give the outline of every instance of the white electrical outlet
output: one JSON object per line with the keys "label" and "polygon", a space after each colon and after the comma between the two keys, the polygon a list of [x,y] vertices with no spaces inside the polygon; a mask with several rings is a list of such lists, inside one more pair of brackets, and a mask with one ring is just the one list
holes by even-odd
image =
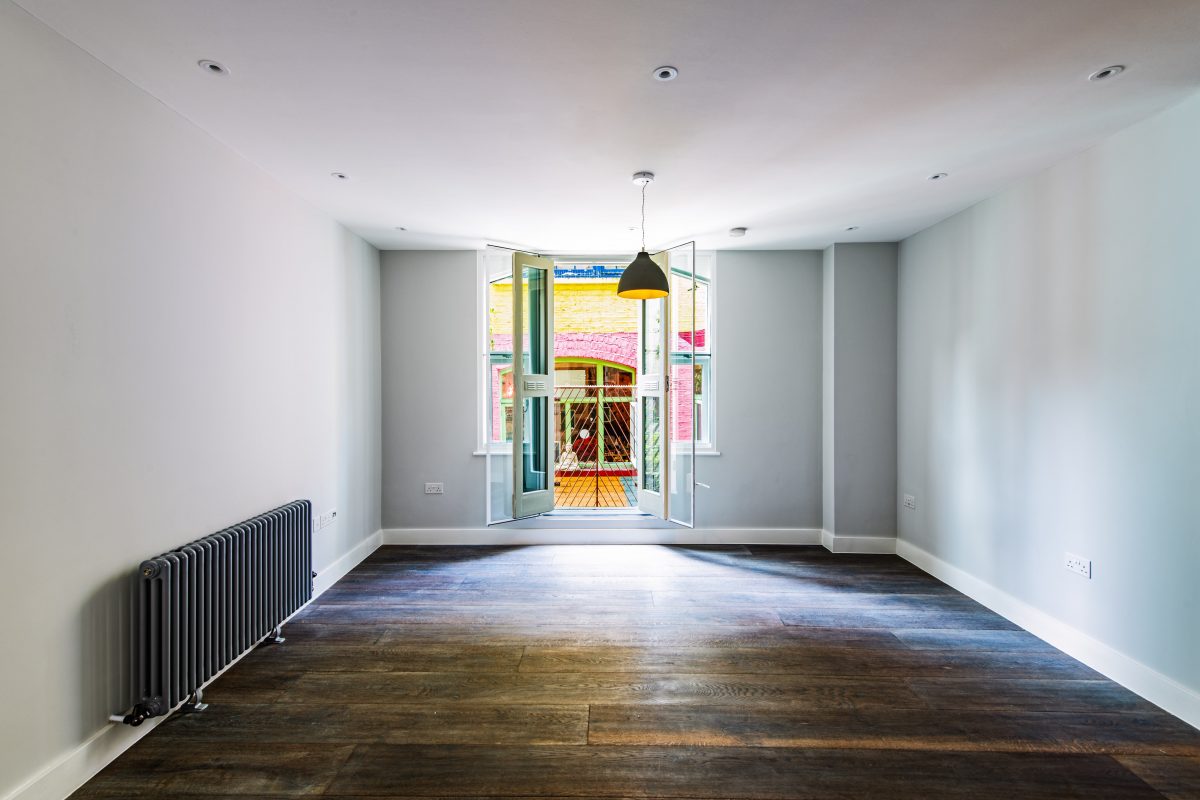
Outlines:
{"label": "white electrical outlet", "polygon": [[337,510],[330,510],[317,516],[315,520],[315,529],[320,530],[332,524],[337,515]]}
{"label": "white electrical outlet", "polygon": [[427,483],[425,485],[425,494],[430,495],[439,495],[444,494],[444,484],[440,482]]}
{"label": "white electrical outlet", "polygon": [[1080,556],[1067,552],[1065,555],[1065,567],[1069,570],[1079,574],[1086,578],[1091,579],[1092,575],[1092,562]]}
{"label": "white electrical outlet", "polygon": [[912,510],[916,510],[916,499],[914,495],[910,494],[904,494],[903,497],[903,506],[908,509]]}

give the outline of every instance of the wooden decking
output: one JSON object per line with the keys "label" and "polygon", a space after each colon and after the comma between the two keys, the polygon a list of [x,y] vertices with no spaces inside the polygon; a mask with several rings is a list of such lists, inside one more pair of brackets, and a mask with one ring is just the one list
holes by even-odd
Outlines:
{"label": "wooden decking", "polygon": [[587,476],[555,476],[555,508],[629,508],[636,505],[635,476],[596,475]]}
{"label": "wooden decking", "polygon": [[383,548],[286,626],[287,644],[261,646],[210,687],[207,712],[170,718],[77,793],[76,798],[378,797],[948,798],[1197,798],[1200,785],[1200,733],[895,557],[834,555],[818,548],[731,547],[680,548],[646,547]]}

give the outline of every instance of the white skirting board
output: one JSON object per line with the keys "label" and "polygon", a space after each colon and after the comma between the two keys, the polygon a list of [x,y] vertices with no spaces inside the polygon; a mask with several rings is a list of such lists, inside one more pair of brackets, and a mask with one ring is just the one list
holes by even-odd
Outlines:
{"label": "white skirting board", "polygon": [[5,796],[3,800],[62,800],[67,797],[168,717],[164,716],[148,720],[136,728],[122,724],[110,724],[98,731],[75,749],[61,756],[37,774]]}
{"label": "white skirting board", "polygon": [[[99,730],[75,749],[61,756],[37,774],[2,798],[2,800],[62,800],[76,790],[143,737],[169,717],[165,715],[148,720],[137,727],[112,722]],[[314,577],[314,599],[339,580],[379,547],[382,540],[382,531],[376,531]],[[248,650],[223,669],[227,671],[251,650]]]}
{"label": "white skirting board", "polygon": [[379,530],[365,539],[346,553],[335,562],[319,572],[313,581],[313,599],[317,598],[375,551],[383,543],[383,531]]}
{"label": "white skirting board", "polygon": [[514,528],[498,525],[486,528],[436,528],[424,529],[408,528],[386,529],[381,533],[384,545],[527,545],[550,544],[655,544],[673,545],[702,544],[760,544],[821,545],[821,530],[808,528],[664,529],[611,528],[607,529],[548,529]]}
{"label": "white skirting board", "polygon": [[892,537],[864,536],[837,534],[827,530],[822,530],[820,543],[827,549],[834,553],[869,554],[894,554],[896,550],[896,539]]}
{"label": "white skirting board", "polygon": [[951,586],[1081,662],[1191,725],[1200,729],[1200,693],[1187,687],[1056,618],[948,563],[909,542],[897,540],[896,553],[919,568]]}

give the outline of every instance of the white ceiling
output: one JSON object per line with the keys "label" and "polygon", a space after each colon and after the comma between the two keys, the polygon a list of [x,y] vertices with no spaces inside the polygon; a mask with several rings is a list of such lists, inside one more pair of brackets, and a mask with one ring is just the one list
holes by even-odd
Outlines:
{"label": "white ceiling", "polygon": [[[17,0],[28,11],[382,249],[476,247],[488,241],[551,252],[626,252],[638,247],[639,194],[629,175],[645,168],[659,175],[647,193],[647,237],[652,249],[694,238],[702,248],[809,248],[837,242],[900,239],[1200,89],[1200,2],[1193,0],[171,0]],[[1126,73],[1106,83],[1089,83],[1086,75],[1114,62],[1129,65]],[[669,84],[652,80],[651,69],[664,63],[679,67],[680,77]],[[228,77],[204,74],[196,60],[215,59],[232,70]],[[745,239],[726,236],[733,225],[751,229]],[[925,177],[943,170],[951,177],[934,184]]]}

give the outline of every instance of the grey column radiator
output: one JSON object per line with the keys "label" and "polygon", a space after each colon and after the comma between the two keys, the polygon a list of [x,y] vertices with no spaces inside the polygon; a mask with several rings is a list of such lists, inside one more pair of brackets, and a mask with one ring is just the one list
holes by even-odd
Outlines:
{"label": "grey column radiator", "polygon": [[150,717],[163,715],[183,701],[198,703],[200,689],[208,680],[278,627],[312,597],[312,525],[311,502],[300,499],[141,563],[136,585],[133,662],[136,703],[131,713],[119,719],[135,726]]}

